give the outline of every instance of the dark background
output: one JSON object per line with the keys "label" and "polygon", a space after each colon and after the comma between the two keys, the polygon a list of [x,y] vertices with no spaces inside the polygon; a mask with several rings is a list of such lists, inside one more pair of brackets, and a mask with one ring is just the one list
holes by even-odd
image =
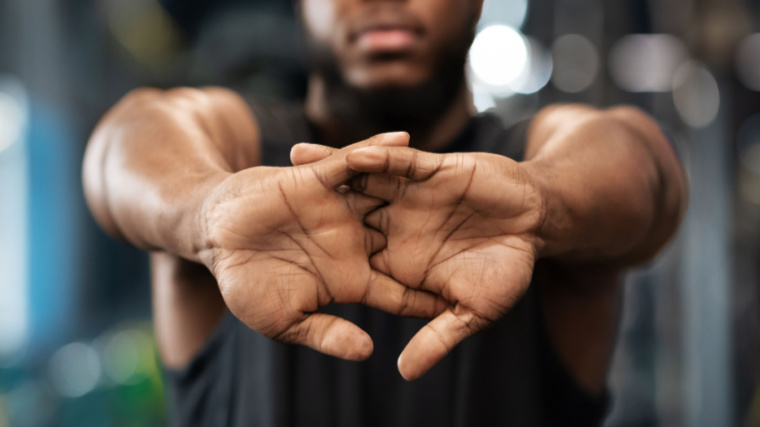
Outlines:
{"label": "dark background", "polygon": [[[88,136],[101,115],[128,91],[139,86],[222,85],[252,94],[300,100],[305,88],[305,64],[291,0],[0,0],[0,426],[165,426],[162,385],[150,323],[150,293],[146,255],[101,233],[88,213],[81,193],[81,161]],[[622,103],[634,104],[653,114],[673,138],[691,180],[691,208],[678,236],[656,261],[633,272],[626,281],[625,308],[609,384],[616,396],[607,424],[639,426],[760,426],[760,309],[758,302],[760,247],[760,41],[759,2],[746,0],[488,0],[479,29],[505,24],[520,32],[491,44],[485,36],[476,41],[492,61],[473,62],[469,70],[478,108],[491,108],[511,123],[553,102],[583,102],[602,107]],[[529,79],[516,78],[506,84],[489,84],[488,75],[513,68],[529,70]],[[531,47],[527,59],[518,54],[527,41]]]}

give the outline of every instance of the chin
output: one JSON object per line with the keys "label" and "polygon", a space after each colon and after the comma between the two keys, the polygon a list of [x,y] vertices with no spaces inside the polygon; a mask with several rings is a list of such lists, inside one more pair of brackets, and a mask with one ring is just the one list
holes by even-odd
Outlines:
{"label": "chin", "polygon": [[428,82],[432,77],[430,72],[418,66],[404,63],[392,62],[386,63],[372,64],[351,69],[346,71],[344,75],[348,84],[358,89],[369,90],[394,89],[409,89],[421,86]]}

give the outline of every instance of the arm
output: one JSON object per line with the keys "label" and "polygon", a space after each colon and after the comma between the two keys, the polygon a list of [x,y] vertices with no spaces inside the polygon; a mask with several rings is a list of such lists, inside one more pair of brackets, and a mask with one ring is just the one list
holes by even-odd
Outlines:
{"label": "arm", "polygon": [[[388,235],[388,247],[372,259],[373,266],[409,286],[440,294],[453,306],[424,327],[410,342],[399,359],[399,368],[405,377],[412,380],[423,374],[463,339],[484,328],[507,312],[528,288],[537,258],[561,263],[562,269],[553,268],[542,278],[556,283],[543,292],[551,303],[544,305],[551,337],[576,377],[591,389],[599,389],[599,377],[603,378],[614,332],[619,270],[652,257],[674,233],[685,205],[685,182],[680,165],[655,123],[641,112],[623,107],[602,112],[585,107],[571,106],[549,108],[538,115],[530,133],[527,161],[518,163],[502,156],[480,153],[432,154],[406,148],[371,147],[354,151],[346,158],[351,168],[366,174],[352,184],[356,190],[391,203],[369,215],[364,222]],[[576,353],[576,342],[566,334],[569,325],[580,328],[584,353]]]}
{"label": "arm", "polygon": [[142,88],[131,93],[107,113],[93,133],[86,152],[83,169],[83,180],[86,199],[95,218],[107,232],[146,250],[163,250],[200,263],[202,250],[209,247],[208,239],[198,216],[206,196],[232,173],[259,164],[258,128],[245,103],[238,95],[224,89],[177,89],[165,92]]}
{"label": "arm", "polygon": [[90,139],[83,166],[83,180],[86,199],[95,218],[106,231],[141,248],[166,250],[151,254],[154,322],[161,357],[166,365],[172,367],[185,366],[202,345],[226,308],[215,279],[203,265],[193,263],[173,254],[181,254],[184,258],[200,262],[199,249],[207,246],[200,221],[192,213],[198,213],[207,193],[229,174],[259,164],[258,129],[243,100],[234,93],[220,89],[179,89],[168,91],[141,89],[129,94],[105,115]]}
{"label": "arm", "polygon": [[601,111],[582,106],[556,106],[545,109],[536,116],[529,132],[525,162],[521,164],[543,194],[543,216],[539,232],[541,256],[572,263],[586,262],[624,268],[650,260],[673,234],[685,210],[687,189],[683,171],[669,143],[655,122],[639,110],[623,107]]}
{"label": "arm", "polygon": [[[131,94],[108,113],[94,133],[85,157],[84,182],[88,203],[97,220],[108,231],[143,249],[165,252],[204,265],[210,274],[174,257],[154,255],[154,300],[160,349],[178,354],[162,354],[165,362],[175,367],[190,359],[223,309],[219,296],[232,313],[251,328],[276,341],[306,345],[324,353],[348,359],[364,359],[372,353],[372,340],[363,330],[343,319],[316,311],[329,303],[361,303],[401,315],[432,317],[443,308],[443,302],[429,294],[412,291],[370,268],[368,256],[385,246],[384,236],[363,226],[360,219],[381,202],[352,192],[344,194],[335,190],[353,176],[344,163],[349,150],[370,145],[407,145],[408,136],[388,133],[343,149],[338,156],[303,167],[275,168],[256,166],[259,160],[256,124],[245,103],[235,94],[219,89],[197,90],[183,89],[166,92],[141,91]],[[215,300],[204,306],[203,299],[213,295]],[[212,292],[207,288],[211,283],[219,287]],[[186,330],[200,331],[184,337]],[[203,304],[205,310],[193,312]]]}
{"label": "arm", "polygon": [[539,289],[547,333],[560,358],[580,385],[591,392],[600,393],[603,389],[615,339],[621,297],[620,276],[625,268],[651,259],[674,233],[685,211],[688,190],[682,169],[669,143],[653,120],[635,108],[623,107],[602,111],[580,106],[560,106],[545,109],[533,120],[527,143],[527,161],[522,164],[545,191],[545,218],[541,230],[544,258],[536,266],[535,282]]}

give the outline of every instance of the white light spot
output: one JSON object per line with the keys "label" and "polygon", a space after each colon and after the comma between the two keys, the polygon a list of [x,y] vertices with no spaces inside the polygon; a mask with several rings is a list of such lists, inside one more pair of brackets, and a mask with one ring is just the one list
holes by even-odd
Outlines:
{"label": "white light spot", "polygon": [[494,100],[492,96],[487,92],[483,90],[479,90],[478,88],[473,88],[472,95],[473,93],[473,102],[478,112],[483,112],[495,107],[496,105]]}
{"label": "white light spot", "polygon": [[76,342],[67,345],[58,350],[51,358],[49,368],[52,385],[62,395],[68,397],[79,397],[93,390],[99,381],[101,373],[101,365],[96,351],[91,347],[83,343]]}
{"label": "white light spot", "polygon": [[502,25],[494,25],[484,29],[477,34],[470,51],[469,64],[478,82],[493,89],[491,92],[508,91],[511,84],[515,83],[526,70],[528,61],[528,48],[525,38],[518,32],[512,28]]}
{"label": "white light spot", "polygon": [[23,149],[10,150],[8,149],[21,142],[26,131],[28,118],[28,104],[26,90],[22,82],[12,76],[0,75],[0,154],[3,158],[3,164],[0,168],[0,294],[0,358],[4,363],[18,357],[23,352],[28,340],[29,330],[29,307],[27,239],[27,163]]}
{"label": "white light spot", "polygon": [[537,92],[547,85],[551,77],[553,69],[553,61],[551,56],[547,49],[539,42],[533,38],[527,37],[529,50],[528,65],[524,68],[523,72],[516,81],[512,84],[512,88],[515,92],[523,94],[531,94]]}
{"label": "white light spot", "polygon": [[741,82],[748,88],[755,91],[760,91],[760,34],[752,34],[742,41],[738,48],[736,58],[736,68],[738,76]]}
{"label": "white light spot", "polygon": [[497,24],[506,25],[515,28],[519,28],[524,24],[528,9],[528,0],[486,0],[481,15],[480,26],[484,27]]}
{"label": "white light spot", "polygon": [[554,63],[554,70],[551,78],[553,85],[563,92],[576,93],[586,90],[596,81],[599,69],[599,54],[593,44],[583,36],[572,34],[568,34],[557,39],[554,43],[551,50]]}
{"label": "white light spot", "polygon": [[628,92],[669,92],[672,88],[673,78],[678,67],[686,61],[688,57],[686,48],[680,40],[670,35],[662,34],[645,35],[641,34],[634,34],[622,38],[613,47],[610,54],[610,74],[617,85]]}
{"label": "white light spot", "polygon": [[21,139],[25,130],[27,119],[26,92],[23,85],[17,79],[0,75],[0,153]]}
{"label": "white light spot", "polygon": [[689,61],[679,67],[673,79],[673,97],[676,108],[683,121],[690,126],[696,128],[702,128],[713,122],[717,116],[720,106],[720,94],[718,84],[710,72],[703,65]]}

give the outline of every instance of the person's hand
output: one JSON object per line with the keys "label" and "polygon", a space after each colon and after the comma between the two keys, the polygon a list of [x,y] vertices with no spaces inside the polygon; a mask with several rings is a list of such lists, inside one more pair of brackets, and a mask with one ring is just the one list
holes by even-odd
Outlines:
{"label": "person's hand", "polygon": [[384,247],[387,241],[380,232],[366,228],[362,223],[364,216],[384,202],[341,188],[354,174],[347,167],[345,157],[352,149],[373,144],[405,145],[409,139],[397,134],[384,134],[342,150],[327,159],[303,166],[282,168],[256,167],[232,174],[216,188],[204,207],[203,217],[210,246],[202,252],[202,257],[218,282],[223,298],[233,314],[255,331],[280,342],[302,344],[324,353],[346,359],[361,360],[369,357],[373,349],[371,338],[357,326],[343,319],[316,311],[329,303],[361,303],[399,315],[433,318],[445,308],[445,303],[434,295],[406,287],[370,268],[369,257]]}
{"label": "person's hand", "polygon": [[[449,302],[450,307],[418,332],[408,344],[399,358],[399,371],[406,379],[413,380],[424,374],[465,338],[483,329],[504,315],[523,295],[530,282],[537,254],[538,239],[534,236],[542,218],[540,193],[520,165],[506,157],[488,154],[433,154],[403,147],[373,147],[360,149],[348,154],[347,161],[351,169],[365,173],[352,180],[352,187],[359,192],[390,203],[366,216],[365,223],[387,236],[387,247],[371,259],[372,266],[411,288],[434,292]],[[319,159],[315,153],[302,159]]]}

